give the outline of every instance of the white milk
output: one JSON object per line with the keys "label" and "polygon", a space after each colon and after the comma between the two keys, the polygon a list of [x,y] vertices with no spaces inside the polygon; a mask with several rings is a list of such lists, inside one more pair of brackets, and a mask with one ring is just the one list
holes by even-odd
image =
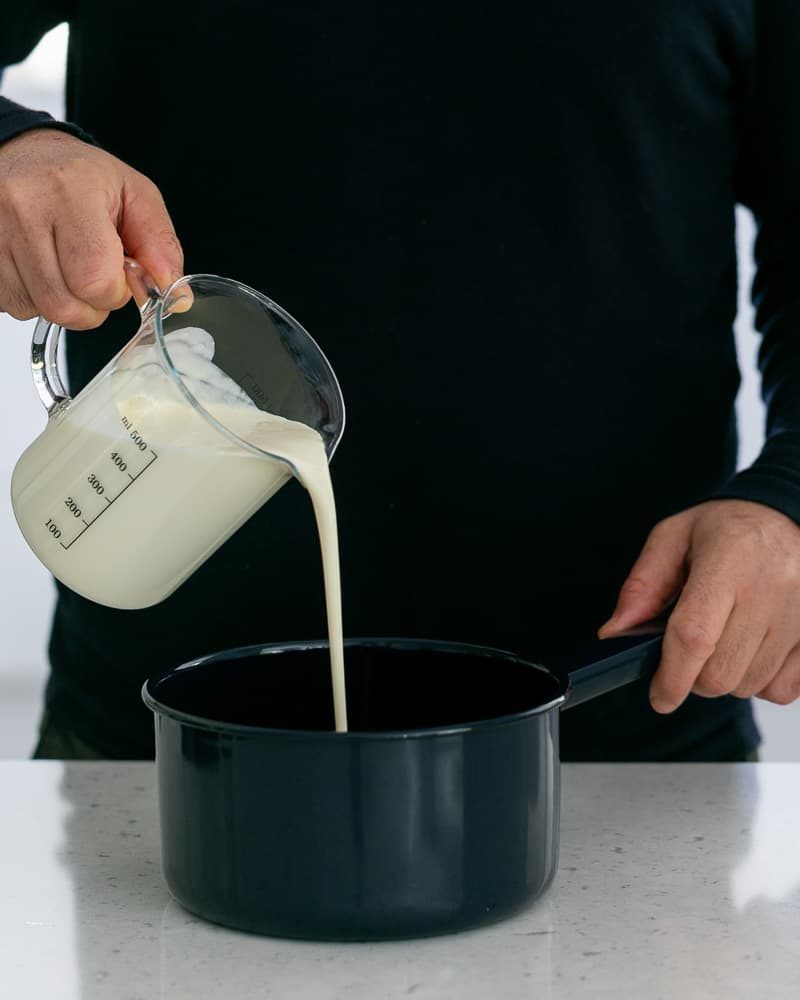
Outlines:
{"label": "white milk", "polygon": [[[18,461],[12,480],[12,502],[20,528],[36,554],[58,579],[83,596],[108,606],[125,609],[143,608],[158,603],[175,590],[204,560],[292,476],[286,464],[252,451],[219,431],[187,402],[173,381],[155,361],[153,348],[136,348],[113,373],[100,378],[49,425]],[[313,428],[259,410],[211,361],[214,341],[202,331],[183,331],[168,341],[171,357],[206,412],[240,437],[293,465],[314,506],[322,553],[337,730],[346,730],[342,617],[337,525],[332,485],[322,437]]]}

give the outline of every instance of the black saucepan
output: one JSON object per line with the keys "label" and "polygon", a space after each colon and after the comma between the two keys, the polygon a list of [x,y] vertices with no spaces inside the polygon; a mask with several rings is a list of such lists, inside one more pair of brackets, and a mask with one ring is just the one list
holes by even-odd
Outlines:
{"label": "black saucepan", "polygon": [[155,715],[163,864],[169,890],[190,910],[211,921],[264,934],[312,939],[355,940],[424,936],[479,925],[509,915],[542,893],[554,878],[558,860],[560,777],[558,749],[560,710],[652,673],[659,661],[661,638],[636,638],[603,643],[603,659],[572,671],[565,682],[543,667],[493,649],[454,643],[398,639],[351,640],[345,651],[350,733],[334,733],[327,644],[312,643],[240,648],[199,659],[147,681],[142,696]]}

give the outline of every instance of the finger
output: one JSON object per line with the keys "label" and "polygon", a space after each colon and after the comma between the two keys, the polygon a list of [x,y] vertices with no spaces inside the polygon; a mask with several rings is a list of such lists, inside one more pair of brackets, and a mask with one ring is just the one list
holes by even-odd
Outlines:
{"label": "finger", "polygon": [[702,567],[695,566],[690,573],[682,594],[668,621],[663,643],[661,663],[651,683],[650,700],[655,712],[664,713],[674,711],[686,698],[705,664],[714,653],[734,605],[735,596],[734,589],[728,581],[728,574],[714,566]]}
{"label": "finger", "polygon": [[122,244],[101,193],[88,192],[80,204],[74,201],[66,205],[55,226],[55,244],[60,270],[66,285],[74,296],[96,310],[107,313],[124,305],[130,297],[123,269],[123,251]]}
{"label": "finger", "polygon": [[757,694],[758,698],[782,705],[787,705],[797,700],[800,695],[800,645],[794,648],[778,670],[771,681],[761,690]]}
{"label": "finger", "polygon": [[688,549],[691,522],[685,518],[672,518],[658,524],[650,534],[639,556],[621,589],[616,607],[611,617],[601,628],[597,634],[602,638],[609,637],[652,618],[660,613],[680,589],[685,575],[685,562]]}
{"label": "finger", "polygon": [[28,293],[15,265],[12,251],[5,255],[0,255],[0,309],[15,319],[22,321],[33,319],[39,315]]}
{"label": "finger", "polygon": [[126,252],[132,257],[153,277],[159,288],[164,289],[183,274],[183,251],[162,197],[155,185],[142,175],[132,172],[123,190],[122,208],[119,223],[119,230]]}
{"label": "finger", "polygon": [[188,283],[184,282],[179,284],[170,297],[166,307],[169,313],[181,314],[189,311],[194,303],[194,294],[191,287]]}
{"label": "finger", "polygon": [[107,311],[95,308],[79,298],[67,287],[59,262],[54,235],[49,229],[28,230],[16,245],[15,259],[18,270],[38,314],[50,321],[75,330],[92,329],[102,324],[108,315]]}
{"label": "finger", "polygon": [[734,606],[713,654],[709,657],[696,679],[691,691],[703,697],[717,697],[732,692],[742,681],[749,670],[766,634],[767,613],[763,617],[763,626],[758,625],[759,617],[754,612],[751,600],[743,607],[740,603]]}
{"label": "finger", "polygon": [[740,698],[751,698],[767,687],[789,657],[792,649],[782,637],[784,633],[780,629],[774,630],[770,629],[766,634],[748,670],[731,694]]}

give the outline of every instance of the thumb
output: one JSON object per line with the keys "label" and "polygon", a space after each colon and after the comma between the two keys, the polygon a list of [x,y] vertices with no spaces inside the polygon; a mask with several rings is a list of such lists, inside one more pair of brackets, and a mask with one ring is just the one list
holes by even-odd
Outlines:
{"label": "thumb", "polygon": [[137,261],[152,277],[162,290],[183,274],[183,252],[163,199],[157,187],[143,175],[131,170],[125,181],[118,229],[126,253]]}
{"label": "thumb", "polygon": [[639,556],[621,589],[615,609],[611,617],[598,632],[599,638],[607,638],[650,620],[658,615],[675,595],[683,584],[686,559],[688,553],[693,519],[684,515],[678,515],[659,523],[651,532]]}

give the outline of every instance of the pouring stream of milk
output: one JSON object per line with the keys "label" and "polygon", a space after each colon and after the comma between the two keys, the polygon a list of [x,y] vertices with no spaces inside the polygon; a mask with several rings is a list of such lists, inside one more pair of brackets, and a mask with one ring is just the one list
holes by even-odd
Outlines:
{"label": "pouring stream of milk", "polygon": [[313,506],[320,542],[325,593],[336,731],[347,731],[340,567],[336,510],[329,468],[323,440],[317,431],[301,423],[258,410],[259,418],[246,435],[232,426],[234,431],[272,454],[291,462],[298,479],[308,492]]}

